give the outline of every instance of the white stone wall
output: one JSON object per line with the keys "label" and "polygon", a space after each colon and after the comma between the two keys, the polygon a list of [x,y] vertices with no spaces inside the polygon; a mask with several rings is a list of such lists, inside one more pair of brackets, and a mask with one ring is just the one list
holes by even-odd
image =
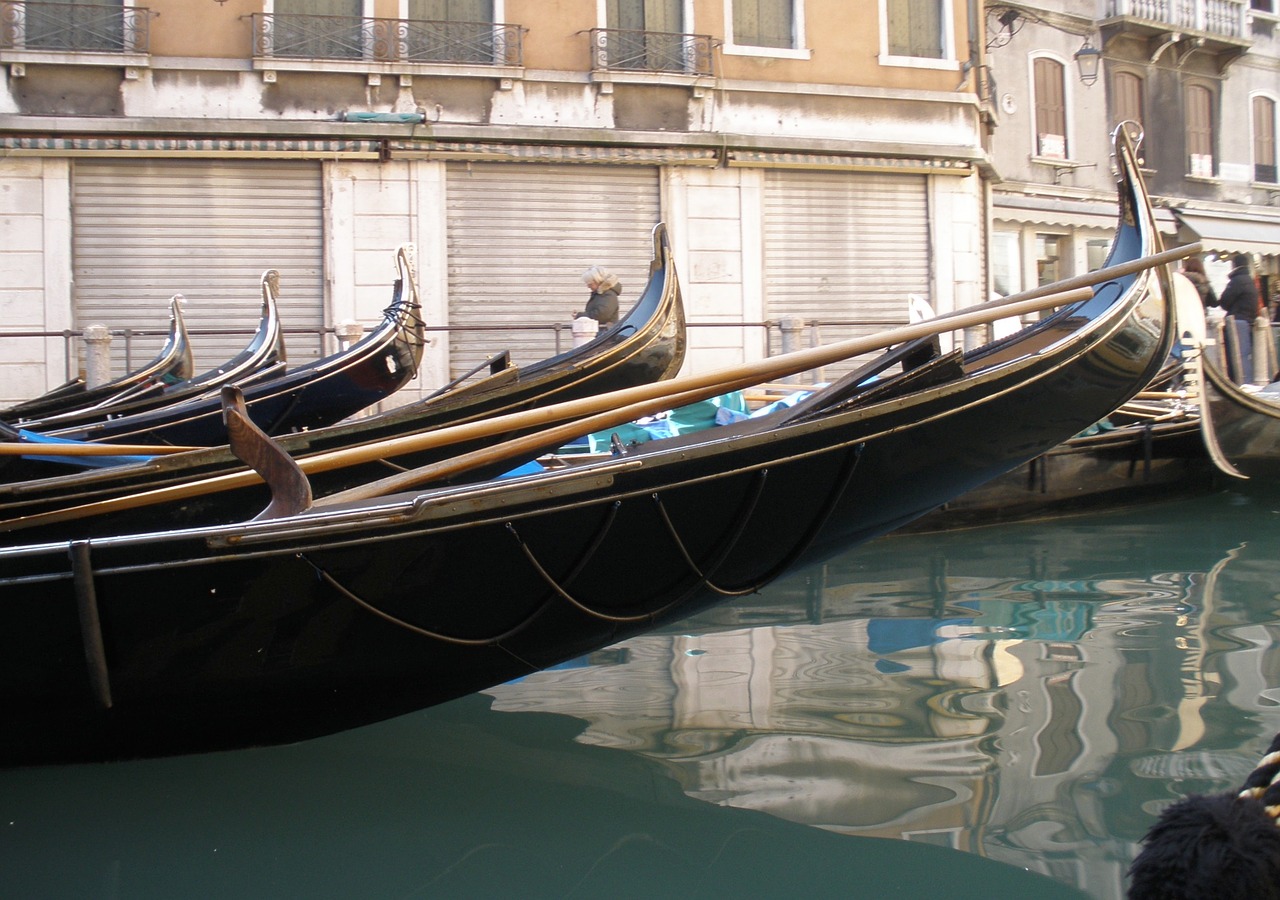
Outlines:
{"label": "white stone wall", "polygon": [[[448,325],[446,252],[445,179],[443,163],[427,161],[394,161],[385,163],[339,162],[326,166],[326,219],[327,320],[333,323],[354,319],[367,327],[381,320],[382,312],[391,300],[393,282],[396,276],[395,251],[401,244],[412,243],[424,319],[429,326]],[[448,380],[448,337],[443,331],[429,333],[419,376],[384,406],[395,406],[431,392]]]}
{"label": "white stone wall", "polygon": [[[5,273],[0,285],[0,321],[4,332],[57,332],[71,327],[71,293],[69,165],[65,160],[0,158],[0,270]],[[66,356],[62,338],[2,337],[0,345],[0,404],[6,405],[37,395],[67,379]]]}

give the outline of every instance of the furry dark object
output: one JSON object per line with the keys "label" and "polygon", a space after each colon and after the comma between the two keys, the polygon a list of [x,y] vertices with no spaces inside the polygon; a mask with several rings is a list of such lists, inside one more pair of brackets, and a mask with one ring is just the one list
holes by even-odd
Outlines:
{"label": "furry dark object", "polygon": [[1131,900],[1280,900],[1280,830],[1275,817],[1280,808],[1280,735],[1277,735],[1259,767],[1249,776],[1240,792],[1191,796],[1166,808],[1144,838],[1144,847],[1129,869]]}
{"label": "furry dark object", "polygon": [[1280,900],[1280,829],[1268,815],[1261,801],[1225,794],[1189,797],[1167,808],[1144,838],[1145,846],[1130,869],[1130,899],[1138,900]]}

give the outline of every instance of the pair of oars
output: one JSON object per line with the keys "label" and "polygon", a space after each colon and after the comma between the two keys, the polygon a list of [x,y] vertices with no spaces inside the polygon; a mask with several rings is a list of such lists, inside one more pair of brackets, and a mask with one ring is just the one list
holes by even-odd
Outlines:
{"label": "pair of oars", "polygon": [[[999,318],[1025,315],[1088,299],[1095,285],[1167,264],[1201,251],[1198,243],[1147,256],[911,325],[820,347],[813,347],[758,361],[491,418],[299,458],[297,462],[304,473],[311,474],[533,428],[541,430],[438,463],[405,472],[321,499],[317,506],[381,496],[476,467],[518,457],[590,432],[620,425],[634,419],[768,381],[773,381],[838,361],[944,332],[988,324]],[[262,483],[256,471],[241,471],[0,522],[0,530],[10,531],[211,494]]]}

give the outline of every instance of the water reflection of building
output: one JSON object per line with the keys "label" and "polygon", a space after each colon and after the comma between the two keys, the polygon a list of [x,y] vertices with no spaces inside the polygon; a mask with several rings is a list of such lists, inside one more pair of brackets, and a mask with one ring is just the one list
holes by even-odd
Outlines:
{"label": "water reflection of building", "polygon": [[[1167,563],[1133,551],[1143,535],[1081,554],[1058,527],[1051,543],[1029,548],[986,544],[876,544],[870,551],[805,573],[761,594],[683,623],[682,633],[657,633],[627,641],[615,664],[562,669],[494,690],[495,708],[555,711],[588,720],[584,741],[638,751],[664,760],[690,795],[855,835],[928,840],[1043,872],[1101,897],[1122,897],[1123,874],[1153,811],[1191,786],[1223,790],[1238,780],[1241,735],[1271,689],[1266,676],[1275,629],[1269,608],[1261,617],[1255,593],[1265,586],[1262,572],[1247,586],[1201,571],[1190,576],[1168,572]],[[1217,759],[1217,766],[1191,764],[1213,777],[1189,782],[1168,760]]]}

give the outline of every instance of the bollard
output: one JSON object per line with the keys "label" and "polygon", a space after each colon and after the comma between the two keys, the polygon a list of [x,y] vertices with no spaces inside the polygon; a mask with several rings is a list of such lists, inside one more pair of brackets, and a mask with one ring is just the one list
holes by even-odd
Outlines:
{"label": "bollard", "polygon": [[598,335],[599,325],[597,320],[588,316],[580,316],[573,319],[571,324],[572,332],[572,346],[576,348],[588,343]]}
{"label": "bollard", "polygon": [[[781,351],[785,354],[802,349],[802,333],[806,325],[802,318],[794,316],[785,316],[778,321],[781,335]],[[800,380],[798,375],[791,375],[780,380],[784,383],[796,383]]]}
{"label": "bollard", "polygon": [[111,370],[110,347],[112,339],[107,325],[94,323],[86,326],[83,331],[83,338],[85,345],[85,385],[91,388],[105,383],[110,380]]}
{"label": "bollard", "polygon": [[973,350],[990,342],[989,334],[991,329],[991,325],[980,325],[966,328],[963,331],[963,348],[965,352]]}
{"label": "bollard", "polygon": [[1276,371],[1275,349],[1273,341],[1269,314],[1263,311],[1255,319],[1253,325],[1253,358],[1252,373],[1253,383],[1260,385],[1270,384]]}
{"label": "bollard", "polygon": [[364,330],[361,323],[348,319],[335,323],[334,332],[340,343],[340,349],[345,350],[363,336]]}

